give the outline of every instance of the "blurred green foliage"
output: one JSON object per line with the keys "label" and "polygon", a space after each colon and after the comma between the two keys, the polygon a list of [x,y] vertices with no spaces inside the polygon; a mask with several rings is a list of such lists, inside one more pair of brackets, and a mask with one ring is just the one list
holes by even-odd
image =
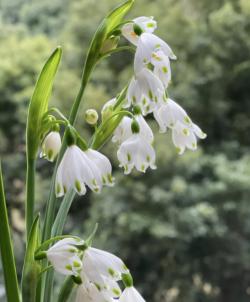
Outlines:
{"label": "blurred green foliage", "polygon": [[[250,187],[250,88],[250,0],[138,0],[131,16],[154,15],[158,23],[157,34],[170,43],[179,60],[172,64],[173,78],[170,93],[172,97],[187,109],[194,121],[209,135],[197,152],[187,152],[181,157],[176,155],[168,135],[155,134],[159,168],[144,175],[135,174],[126,178],[118,168],[115,172],[117,182],[115,188],[105,189],[101,195],[90,194],[85,198],[79,198],[74,202],[65,231],[86,234],[98,220],[100,226],[95,243],[101,248],[105,248],[123,257],[135,276],[136,284],[148,301],[161,302],[247,302],[250,296],[250,209],[249,205]],[[5,180],[19,264],[23,256],[21,252],[23,231],[24,170],[25,166],[25,125],[28,102],[42,64],[56,45],[61,44],[64,50],[63,61],[57,78],[52,102],[67,114],[79,86],[82,65],[91,37],[104,14],[119,1],[109,0],[98,1],[90,0],[42,0],[3,0],[0,15],[0,151],[4,166]],[[95,72],[85,97],[86,101],[79,114],[78,127],[87,137],[92,131],[84,124],[83,111],[90,106],[99,110],[104,102],[116,95],[132,74],[132,56],[128,53],[120,53],[102,63]],[[38,193],[37,206],[42,209],[47,196],[49,183],[52,170],[51,165],[39,160]],[[113,161],[116,166],[115,146],[111,144],[105,147],[105,152]]]}

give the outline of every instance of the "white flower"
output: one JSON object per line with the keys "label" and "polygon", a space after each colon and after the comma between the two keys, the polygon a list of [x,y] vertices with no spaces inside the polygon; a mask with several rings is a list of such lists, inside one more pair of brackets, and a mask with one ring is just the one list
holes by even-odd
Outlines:
{"label": "white flower", "polygon": [[123,292],[118,302],[145,302],[145,301],[138,291],[132,286],[133,287],[126,287]]}
{"label": "white flower", "polygon": [[[176,57],[173,52],[172,50],[167,43],[155,35],[153,34],[147,33],[143,33],[140,37],[138,43],[138,45],[135,56],[135,60],[134,64],[135,74],[136,74],[142,70],[145,66],[146,65],[153,62],[152,59],[154,55],[155,52],[160,51],[162,52],[161,55],[162,59],[164,55],[166,57],[167,57],[171,59],[176,59]],[[158,55],[159,57],[159,52]]]}
{"label": "white flower", "polygon": [[117,128],[115,130],[112,139],[113,142],[116,143],[120,144],[125,140],[129,138],[132,134],[131,125],[132,120],[130,117],[124,116],[121,121]]}
{"label": "white flower", "polygon": [[165,88],[167,88],[171,80],[171,69],[169,57],[165,55],[164,54],[162,50],[158,49],[152,53],[151,63],[154,67],[153,72],[162,82]]}
{"label": "white flower", "polygon": [[[117,142],[120,144],[126,140],[133,135],[131,128],[132,119],[128,117],[125,116],[122,120],[121,122],[116,129],[114,133],[114,135],[112,139],[113,142]],[[138,114],[139,115],[135,115],[135,119],[137,122],[140,128],[140,134],[144,139],[150,143],[152,143],[154,139],[153,133],[151,129],[147,123],[142,115]]]}
{"label": "white flower", "polygon": [[178,121],[188,126],[188,125],[193,124],[191,120],[184,109],[179,105],[171,99],[167,99],[167,102],[156,110],[154,112],[154,116],[159,125],[160,129],[160,132],[166,132],[167,128],[173,128],[177,121]]}
{"label": "white flower", "polygon": [[89,158],[85,152],[75,145],[72,145],[67,148],[59,166],[57,172],[55,186],[56,196],[59,197],[65,195],[63,194],[73,187],[79,195],[83,195],[86,193],[86,189],[85,184],[87,184],[90,189],[95,192],[100,192],[102,185],[102,180],[101,171],[99,167],[97,167],[95,162]]}
{"label": "white flower", "polygon": [[138,26],[143,32],[153,33],[156,28],[157,28],[157,24],[153,17],[146,17],[142,16],[134,19],[133,22],[125,24],[122,28],[122,33],[125,38],[132,43],[132,44],[137,45],[139,37],[135,32],[134,29],[134,25]]}
{"label": "white flower", "polygon": [[173,142],[176,147],[178,152],[180,155],[184,153],[185,149],[187,148],[191,150],[196,150],[197,148],[197,140],[196,136],[202,139],[204,139],[206,136],[198,126],[192,123],[189,127],[183,124],[178,121],[175,125],[172,131],[172,138]]}
{"label": "white flower", "polygon": [[99,168],[101,175],[102,183],[103,185],[112,186],[114,185],[114,179],[112,176],[112,166],[108,158],[101,153],[97,151],[92,149],[88,149],[85,153],[90,160],[95,163],[95,165]]}
{"label": "white flower", "polygon": [[40,153],[40,157],[43,157],[52,162],[58,154],[60,150],[61,146],[61,138],[59,132],[55,131],[52,131],[47,135],[43,141],[42,146],[42,152]]}
{"label": "white flower", "polygon": [[193,150],[197,148],[197,137],[202,139],[206,138],[206,134],[195,124],[192,121],[183,108],[171,99],[168,99],[166,104],[163,105],[158,109],[154,111],[154,116],[160,127],[160,132],[166,132],[167,128],[172,129],[172,139],[174,144],[177,148],[179,154],[182,154],[186,148]]}
{"label": "white flower", "polygon": [[145,172],[149,166],[152,170],[156,168],[155,163],[155,152],[153,148],[150,143],[145,140],[139,133],[135,133],[128,139],[123,142],[120,146],[117,152],[117,156],[120,163],[120,166],[124,168],[124,173],[129,174],[134,167],[139,171]]}
{"label": "white flower", "polygon": [[113,302],[115,300],[112,298],[119,298],[121,294],[121,291],[119,286],[116,282],[109,279],[103,279],[105,283],[103,286],[101,286],[90,281],[88,279],[83,273],[81,276],[82,281],[82,285],[78,286],[75,302],[91,302],[89,301],[96,302],[107,302],[111,301]]}
{"label": "white flower", "polygon": [[137,105],[141,108],[143,115],[145,115],[155,110],[159,106],[164,103],[166,99],[165,94],[165,90],[163,85],[161,81],[147,68],[143,68],[135,77],[133,77],[129,85],[127,95],[127,103],[124,104],[124,108],[132,106],[130,104]]}
{"label": "white flower", "polygon": [[122,260],[116,256],[112,254],[102,250],[90,247],[84,251],[83,262],[83,271],[84,273],[90,281],[101,286],[105,284],[105,278],[107,278],[116,281],[121,280],[121,274],[129,272]]}
{"label": "white flower", "polygon": [[80,241],[73,238],[66,238],[61,240],[56,243],[51,247],[46,252],[48,260],[49,260],[56,271],[64,275],[78,275],[80,271],[82,266],[82,262],[79,256],[79,251],[78,253],[77,245],[82,245],[84,241]]}

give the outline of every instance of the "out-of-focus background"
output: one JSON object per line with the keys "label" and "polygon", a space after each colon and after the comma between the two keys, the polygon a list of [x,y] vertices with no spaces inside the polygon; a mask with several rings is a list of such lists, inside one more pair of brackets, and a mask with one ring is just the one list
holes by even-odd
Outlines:
{"label": "out-of-focus background", "polygon": [[[101,195],[90,194],[74,201],[64,232],[86,235],[98,220],[100,226],[94,245],[120,255],[131,269],[135,279],[135,284],[149,302],[245,302],[250,300],[250,0],[137,0],[131,16],[154,16],[158,22],[157,34],[169,43],[178,57],[178,61],[172,63],[173,77],[169,91],[171,96],[184,107],[208,135],[207,140],[200,142],[198,152],[187,151],[183,156],[178,156],[168,134],[156,134],[157,170],[125,177],[121,169],[115,167],[116,187],[104,189]],[[0,11],[0,146],[10,217],[14,232],[15,250],[20,275],[23,256],[25,176],[25,124],[28,104],[38,74],[44,62],[56,45],[62,45],[64,53],[51,102],[67,114],[78,89],[83,61],[91,38],[101,18],[114,6],[119,4],[119,0],[2,0]],[[84,124],[83,111],[90,107],[99,109],[107,100],[117,94],[132,75],[133,56],[129,53],[119,53],[102,63],[95,71],[85,97],[85,103],[78,118],[78,129],[87,137],[92,130]],[[37,206],[42,212],[46,200],[53,166],[42,160],[38,160]],[[112,159],[114,166],[118,167],[115,153],[116,147],[110,142],[103,151]],[[4,301],[2,274],[0,270],[0,301]],[[157,130],[153,120],[151,125]]]}

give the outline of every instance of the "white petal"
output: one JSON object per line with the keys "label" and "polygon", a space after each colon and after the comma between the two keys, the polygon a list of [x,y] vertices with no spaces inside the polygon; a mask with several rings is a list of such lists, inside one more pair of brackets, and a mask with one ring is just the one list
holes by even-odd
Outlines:
{"label": "white petal", "polygon": [[127,287],[123,292],[119,300],[119,302],[146,302],[137,290],[133,287]]}

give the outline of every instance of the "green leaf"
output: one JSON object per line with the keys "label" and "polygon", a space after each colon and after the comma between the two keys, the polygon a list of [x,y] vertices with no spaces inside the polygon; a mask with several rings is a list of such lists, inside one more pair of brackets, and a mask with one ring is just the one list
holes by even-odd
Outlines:
{"label": "green leaf", "polygon": [[6,295],[9,302],[13,301],[18,302],[20,301],[19,294],[19,290],[16,272],[16,269],[14,257],[11,237],[8,218],[5,198],[3,182],[2,175],[1,166],[0,162],[0,228],[1,232],[0,247],[2,262],[5,284]]}
{"label": "green leaf", "polygon": [[44,114],[48,109],[48,104],[52,89],[54,79],[61,59],[62,51],[60,47],[57,47],[45,64],[41,72],[37,81],[33,95],[31,99],[28,112],[27,127],[27,154],[28,158],[34,159],[37,155],[37,151],[40,143],[40,132],[42,124],[42,119]]}
{"label": "green leaf", "polygon": [[22,276],[22,300],[26,302],[35,302],[37,293],[37,286],[39,283],[39,274],[41,270],[41,266],[40,266],[38,261],[35,260],[35,252],[40,245],[40,220],[38,215],[34,221],[30,233],[26,251],[23,271]]}
{"label": "green leaf", "polygon": [[73,289],[76,285],[73,281],[72,277],[71,276],[66,278],[60,290],[59,295],[57,301],[60,302],[67,302],[70,297]]}

